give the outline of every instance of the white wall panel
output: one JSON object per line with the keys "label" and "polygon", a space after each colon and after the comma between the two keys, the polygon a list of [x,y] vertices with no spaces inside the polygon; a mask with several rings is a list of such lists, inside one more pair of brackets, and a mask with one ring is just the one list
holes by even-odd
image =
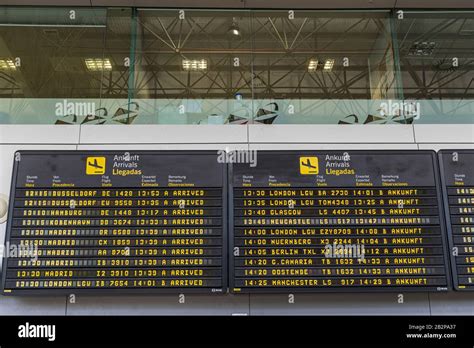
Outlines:
{"label": "white wall panel", "polygon": [[101,145],[99,144],[90,144],[88,145],[78,145],[78,150],[109,150],[113,151],[128,150],[134,151],[143,150],[211,150],[219,150],[224,149],[233,150],[248,150],[248,144],[112,144],[114,145],[108,144]]}
{"label": "white wall panel", "polygon": [[432,315],[467,315],[474,316],[474,294],[471,292],[450,292],[448,293],[436,293],[430,294],[431,312]]}
{"label": "white wall panel", "polygon": [[249,148],[252,150],[321,150],[364,150],[368,149],[373,150],[381,149],[388,150],[415,150],[418,148],[417,144],[370,144],[353,143],[349,144],[250,144]]}
{"label": "white wall panel", "polygon": [[429,125],[414,125],[415,138],[417,143],[474,143],[474,125],[468,124],[431,124]]}
{"label": "white wall panel", "polygon": [[430,143],[425,143],[427,144],[419,144],[418,146],[420,150],[423,149],[429,149],[437,151],[444,149],[474,149],[474,143],[438,143],[434,144]]}
{"label": "white wall panel", "polygon": [[243,125],[136,125],[132,126],[114,125],[82,125],[81,129],[80,144],[120,144],[129,143],[158,144],[209,143],[243,143],[247,142],[247,126]]}
{"label": "white wall panel", "polygon": [[252,143],[349,143],[414,143],[413,128],[411,125],[249,125],[249,141]]}
{"label": "white wall panel", "polygon": [[251,315],[430,315],[428,293],[404,293],[404,304],[399,304],[397,293],[375,293],[371,294],[367,293],[321,293],[319,294],[294,294],[295,298],[294,304],[288,304],[288,294],[273,294],[250,295],[250,301]]}
{"label": "white wall panel", "polygon": [[79,140],[79,136],[80,126],[70,125],[0,125],[0,144],[77,144]]}
{"label": "white wall panel", "polygon": [[237,296],[228,294],[224,295],[185,295],[185,303],[178,303],[178,294],[175,295],[153,295],[131,296],[111,296],[107,297],[87,296],[77,296],[75,304],[68,304],[67,309],[67,315],[221,315],[248,314],[249,310],[249,295]]}

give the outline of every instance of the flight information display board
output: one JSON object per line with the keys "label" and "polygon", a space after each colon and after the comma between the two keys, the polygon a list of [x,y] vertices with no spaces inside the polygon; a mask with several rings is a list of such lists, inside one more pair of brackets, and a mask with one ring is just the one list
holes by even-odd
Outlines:
{"label": "flight information display board", "polygon": [[448,236],[454,287],[456,290],[467,291],[474,291],[474,150],[443,150],[439,152],[439,158],[445,205],[448,230]]}
{"label": "flight information display board", "polygon": [[444,222],[436,154],[430,151],[274,151],[258,152],[253,167],[246,163],[234,163],[229,172],[229,181],[232,204],[230,208],[230,290],[235,293],[256,292],[377,291],[447,291],[451,284],[448,272]]}
{"label": "flight information display board", "polygon": [[109,293],[162,292],[223,292],[227,287],[227,225],[226,221],[227,177],[226,165],[218,162],[217,152],[200,151],[190,152],[169,151],[161,152],[140,151],[124,152],[48,152],[27,151],[16,153],[12,184],[5,248],[10,252],[3,260],[3,294]]}

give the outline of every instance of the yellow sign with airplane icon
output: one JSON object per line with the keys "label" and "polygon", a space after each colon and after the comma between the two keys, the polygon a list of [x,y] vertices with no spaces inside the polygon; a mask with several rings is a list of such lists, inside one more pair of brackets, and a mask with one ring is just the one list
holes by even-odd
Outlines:
{"label": "yellow sign with airplane icon", "polygon": [[105,174],[106,166],[106,158],[104,157],[87,157],[86,164],[86,174],[89,175],[101,175]]}
{"label": "yellow sign with airplane icon", "polygon": [[317,157],[313,156],[311,157],[300,157],[300,174],[305,175],[317,175],[319,172],[319,162]]}

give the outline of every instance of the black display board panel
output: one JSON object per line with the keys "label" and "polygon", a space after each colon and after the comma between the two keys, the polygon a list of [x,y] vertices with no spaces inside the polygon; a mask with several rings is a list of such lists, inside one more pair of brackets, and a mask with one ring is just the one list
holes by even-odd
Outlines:
{"label": "black display board panel", "polygon": [[[247,163],[233,163],[229,170],[229,275],[230,291],[235,293],[352,292],[447,291],[451,286],[449,270],[444,216],[436,153],[431,151],[257,151],[257,166],[252,167]],[[356,246],[363,237],[367,261],[360,266],[355,263],[343,264],[347,260],[337,261],[334,256],[330,265],[322,263],[324,246],[332,243],[337,255],[337,244]],[[389,215],[380,216],[382,209],[390,211],[400,207],[413,214],[417,212],[414,216],[399,214],[398,218],[411,217],[410,223]],[[406,238],[408,254],[403,254],[403,244],[390,246],[395,237]],[[429,275],[413,281],[409,275],[414,268]],[[301,210],[301,215],[281,217],[282,210]],[[405,277],[394,278],[394,262],[400,266],[398,271],[405,272]],[[352,196],[355,191],[373,192],[374,196]],[[413,239],[420,249],[409,249],[411,236],[419,239]],[[303,196],[310,191],[315,195],[325,190],[329,196]],[[394,194],[385,198],[377,195],[391,189]],[[263,215],[270,214],[276,209],[276,217],[263,219]],[[306,245],[293,246],[301,242],[295,239],[305,239]],[[399,189],[405,190],[399,198],[395,192]],[[292,254],[283,249],[299,249]],[[415,190],[416,194],[408,195],[406,190]],[[311,198],[320,199],[319,203],[311,203]],[[356,199],[361,199],[359,206],[353,206]],[[282,246],[282,243],[294,243],[291,247]],[[252,255],[245,255],[244,250],[252,250]],[[376,230],[379,235],[369,234],[371,229]],[[325,239],[326,244],[313,245]],[[293,207],[284,207],[290,200]],[[247,206],[248,211],[253,217],[245,216]],[[384,255],[384,248],[393,254]],[[242,197],[247,189],[250,196]],[[380,199],[388,201],[381,206]],[[269,207],[270,201],[278,207]],[[359,262],[356,258],[352,258],[351,262]],[[402,205],[393,205],[395,200]],[[321,207],[321,202],[330,205]],[[317,250],[313,255],[309,249]],[[265,245],[258,244],[266,239]],[[260,190],[261,196],[254,196]],[[281,191],[288,191],[283,197]],[[276,248],[270,242],[281,246]],[[392,278],[388,286],[387,278]]]}
{"label": "black display board panel", "polygon": [[[30,259],[13,254],[3,258],[2,287],[4,295],[102,294],[169,293],[224,293],[227,289],[227,165],[218,162],[218,151],[18,151],[15,155],[5,242],[6,246],[21,245]],[[34,245],[38,246],[37,260],[31,257]],[[17,281],[24,281],[19,288]]]}
{"label": "black display board panel", "polygon": [[453,280],[453,285],[456,290],[463,291],[474,291],[474,150],[441,150],[438,154],[446,218],[449,250]]}

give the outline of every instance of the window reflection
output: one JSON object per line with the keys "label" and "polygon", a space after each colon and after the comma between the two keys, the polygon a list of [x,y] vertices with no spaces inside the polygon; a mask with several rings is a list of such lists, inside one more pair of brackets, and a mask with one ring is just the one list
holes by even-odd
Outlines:
{"label": "window reflection", "polygon": [[114,8],[27,8],[3,7],[0,12],[0,123],[95,124],[289,124],[447,123],[472,123],[474,112],[472,74],[473,61],[474,12],[433,12],[405,11],[402,19],[391,11],[365,11],[205,10]]}

